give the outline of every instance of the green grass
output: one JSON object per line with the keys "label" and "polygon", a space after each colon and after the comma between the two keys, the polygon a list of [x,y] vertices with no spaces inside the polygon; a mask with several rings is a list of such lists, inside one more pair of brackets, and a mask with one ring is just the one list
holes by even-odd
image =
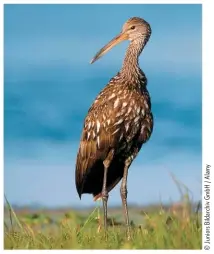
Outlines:
{"label": "green grass", "polygon": [[96,208],[86,217],[78,212],[72,211],[65,213],[59,218],[55,219],[51,219],[49,215],[44,212],[40,212],[36,214],[23,214],[15,213],[8,201],[7,203],[8,223],[5,222],[4,237],[4,245],[5,249],[201,249],[202,236],[201,215],[199,212],[191,212],[189,204],[184,202],[180,205],[173,205],[170,209],[156,208],[151,211],[138,211],[139,218],[138,223],[132,223],[131,233],[133,238],[129,241],[126,240],[126,235],[125,226],[119,222],[118,218],[113,217],[109,220],[108,235],[108,239],[106,240],[102,227],[97,218],[99,215],[99,207]]}
{"label": "green grass", "polygon": [[5,209],[4,234],[4,248],[7,249],[202,249],[202,226],[201,221],[200,202],[195,209],[190,198],[190,192],[188,188],[177,180],[174,175],[170,174],[179,191],[181,198],[181,202],[170,206],[156,205],[147,207],[143,210],[138,208],[129,207],[129,213],[131,220],[131,240],[127,242],[126,233],[126,229],[123,223],[122,208],[118,209],[109,209],[108,228],[107,240],[102,227],[102,218],[100,218],[100,208],[98,205],[94,210],[76,211],[72,210],[52,211],[14,211],[6,197],[5,198],[7,206]]}

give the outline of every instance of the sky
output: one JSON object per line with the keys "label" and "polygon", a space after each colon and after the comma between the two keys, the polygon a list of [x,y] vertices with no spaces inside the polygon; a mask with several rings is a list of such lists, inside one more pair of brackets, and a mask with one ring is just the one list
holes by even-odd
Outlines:
{"label": "sky", "polygon": [[[152,35],[140,58],[140,65],[148,79],[148,88],[152,101],[152,111],[154,115],[154,129],[151,139],[142,148],[138,156],[130,167],[128,179],[128,203],[141,205],[159,202],[179,201],[180,194],[170,175],[172,172],[191,192],[191,197],[197,201],[201,196],[202,132],[202,12],[201,5],[155,5],[142,5],[4,5],[4,162],[4,192],[11,203],[19,205],[39,204],[43,206],[76,206],[81,207],[94,205],[92,195],[83,195],[81,202],[75,189],[75,162],[84,119],[91,104],[99,92],[120,69],[128,42],[123,43],[113,49],[95,64],[89,65],[90,61],[97,51],[121,31],[123,23],[130,17],[140,16],[150,23],[152,30]],[[120,205],[119,184],[110,194],[109,205]]]}

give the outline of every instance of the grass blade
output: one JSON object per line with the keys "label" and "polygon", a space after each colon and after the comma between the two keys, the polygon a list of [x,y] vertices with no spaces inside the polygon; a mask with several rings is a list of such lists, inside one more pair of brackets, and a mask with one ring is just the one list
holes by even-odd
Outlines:
{"label": "grass blade", "polygon": [[5,199],[7,204],[7,206],[9,210],[10,215],[11,225],[12,227],[12,214],[17,224],[21,230],[24,230],[23,227],[20,222],[14,211],[7,198],[5,194],[4,195]]}

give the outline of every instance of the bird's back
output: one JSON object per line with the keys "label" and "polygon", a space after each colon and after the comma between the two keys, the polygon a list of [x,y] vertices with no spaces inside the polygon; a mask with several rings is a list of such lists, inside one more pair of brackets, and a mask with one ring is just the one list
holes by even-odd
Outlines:
{"label": "bird's back", "polygon": [[120,76],[116,75],[109,83],[98,96],[89,110],[85,120],[76,163],[76,185],[80,198],[82,193],[92,193],[96,198],[100,196],[102,190],[104,169],[103,162],[106,158],[109,152],[113,149],[115,153],[110,166],[108,169],[107,182],[107,188],[109,192],[121,179],[123,175],[124,165],[125,159],[132,154],[136,147],[139,151],[143,143],[147,141],[151,134],[153,125],[153,120],[151,112],[151,107],[150,98],[146,86],[140,86],[137,84],[120,82]]}

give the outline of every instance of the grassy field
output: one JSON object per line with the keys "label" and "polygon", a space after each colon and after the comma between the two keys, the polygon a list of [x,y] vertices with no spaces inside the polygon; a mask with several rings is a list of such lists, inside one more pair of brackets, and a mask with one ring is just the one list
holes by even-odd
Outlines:
{"label": "grassy field", "polygon": [[105,238],[102,226],[102,210],[99,206],[94,209],[80,210],[64,209],[58,210],[37,210],[21,209],[14,211],[9,204],[5,207],[4,232],[4,248],[7,249],[201,249],[202,241],[202,235],[201,214],[198,209],[193,207],[190,203],[182,202],[182,203],[166,206],[159,205],[141,208],[134,207],[130,207],[130,213],[132,232],[132,240],[126,241],[126,233],[122,215],[121,209],[113,208],[109,209],[108,232],[108,239]]}

